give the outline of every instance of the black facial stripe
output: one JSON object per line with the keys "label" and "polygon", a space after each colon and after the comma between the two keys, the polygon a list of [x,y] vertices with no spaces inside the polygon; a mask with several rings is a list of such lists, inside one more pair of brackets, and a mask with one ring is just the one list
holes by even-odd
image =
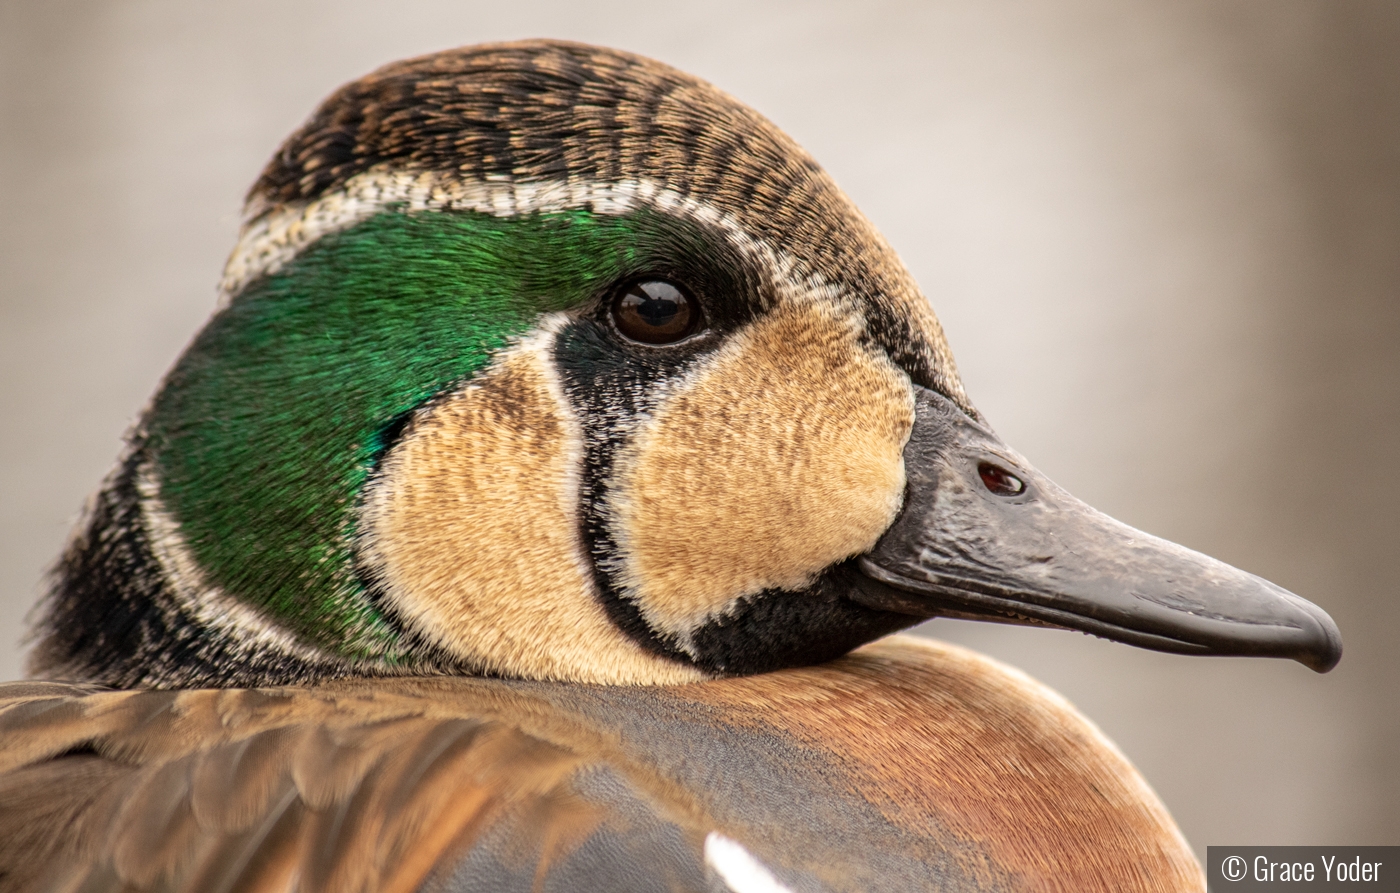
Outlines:
{"label": "black facial stripe", "polygon": [[852,577],[860,573],[850,560],[826,569],[811,586],[799,591],[768,590],[744,600],[732,614],[712,620],[692,633],[691,640],[696,653],[695,664],[714,674],[739,675],[767,672],[782,668],[816,664],[837,658],[860,645],[918,622],[918,618],[864,607],[844,597],[853,586]]}
{"label": "black facial stripe", "polygon": [[584,430],[584,455],[579,505],[582,540],[592,560],[593,575],[604,608],[612,622],[634,640],[658,655],[681,661],[690,660],[673,642],[657,634],[642,618],[639,608],[615,581],[609,569],[621,556],[608,524],[606,509],[614,457],[632,433],[634,419],[652,408],[657,383],[671,376],[683,374],[686,368],[711,351],[681,345],[671,349],[620,349],[619,337],[596,320],[584,319],[564,328],[555,339],[554,358],[566,394]]}
{"label": "black facial stripe", "polygon": [[[644,210],[631,216],[638,237],[632,251],[632,268],[620,272],[615,282],[556,336],[552,356],[564,390],[584,431],[584,457],[580,496],[581,538],[592,560],[594,578],[605,609],[613,623],[646,648],[667,658],[690,661],[672,637],[652,631],[611,573],[621,557],[609,526],[606,510],[615,454],[631,438],[638,417],[653,411],[663,382],[674,380],[719,348],[726,338],[770,308],[776,299],[768,270],[761,270],[730,243],[727,236],[695,221]],[[677,282],[699,303],[706,327],[694,336],[672,345],[652,346],[635,343],[617,331],[611,317],[613,289],[635,281],[642,274]]]}
{"label": "black facial stripe", "polygon": [[[884,301],[865,301],[862,305],[865,321],[865,330],[861,339],[863,343],[885,353],[895,365],[906,373],[914,384],[933,390],[958,403],[959,399],[941,373],[930,364],[927,354],[920,348],[924,341],[913,329],[908,318],[901,313],[896,313]],[[976,418],[975,409],[967,405],[964,410]]]}
{"label": "black facial stripe", "polygon": [[601,321],[591,317],[578,320],[560,331],[553,348],[553,360],[584,432],[584,461],[580,496],[581,536],[592,562],[594,578],[604,609],[613,623],[636,642],[659,656],[693,664],[715,674],[744,674],[828,661],[864,643],[917,621],[913,617],[866,608],[845,598],[856,570],[848,562],[825,570],[811,586],[799,591],[767,590],[743,600],[733,614],[712,620],[692,633],[686,650],[674,635],[654,630],[614,575],[622,557],[607,515],[615,456],[634,433],[636,418],[655,409],[658,383],[683,375],[720,345],[722,332],[700,343],[648,349],[626,344]]}
{"label": "black facial stripe", "polygon": [[865,329],[861,339],[863,343],[885,353],[900,368],[908,374],[913,382],[932,389],[937,389],[925,383],[933,374],[924,357],[910,349],[912,335],[908,320],[901,315],[896,315],[879,304],[869,302],[862,306],[865,320]]}

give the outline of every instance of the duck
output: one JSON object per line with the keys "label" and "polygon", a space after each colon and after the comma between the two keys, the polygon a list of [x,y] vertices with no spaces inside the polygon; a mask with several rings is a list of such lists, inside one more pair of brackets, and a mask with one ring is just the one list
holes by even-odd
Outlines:
{"label": "duck", "polygon": [[962,648],[898,633],[936,616],[1062,628],[1175,654],[1289,658],[1324,673],[1341,659],[1341,634],[1323,609],[1259,577],[1129,527],[1074,499],[1003,442],[967,397],[933,308],[888,243],[811,157],[761,114],[702,80],[626,51],[537,39],[466,47],[393,63],[339,89],[282,145],[252,187],[213,315],[164,378],[61,556],[38,611],[28,680],[0,685],[0,890],[561,891],[1201,890],[1205,877],[1167,809],[1119,750],[1059,695],[1016,670]]}

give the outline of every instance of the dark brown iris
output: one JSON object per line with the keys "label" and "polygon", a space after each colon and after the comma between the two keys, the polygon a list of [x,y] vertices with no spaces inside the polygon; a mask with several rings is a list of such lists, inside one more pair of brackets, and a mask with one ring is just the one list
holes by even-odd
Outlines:
{"label": "dark brown iris", "polygon": [[977,468],[982,481],[989,491],[999,496],[1015,496],[1025,491],[1025,484],[1021,479],[1000,466],[987,462],[981,462]]}
{"label": "dark brown iris", "polygon": [[618,329],[625,337],[641,343],[659,345],[675,343],[689,336],[700,328],[701,314],[697,303],[676,285],[668,281],[656,279],[637,282],[624,289],[613,302],[612,317]]}

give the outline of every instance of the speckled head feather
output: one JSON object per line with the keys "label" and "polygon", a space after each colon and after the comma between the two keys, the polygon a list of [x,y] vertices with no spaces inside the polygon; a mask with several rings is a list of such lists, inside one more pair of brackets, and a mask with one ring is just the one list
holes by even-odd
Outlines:
{"label": "speckled head feather", "polygon": [[971,411],[939,324],[913,280],[888,244],[817,163],[769,120],[708,83],[653,60],[609,49],[548,40],[468,47],[391,64],[342,88],[277,152],[250,193],[247,208],[250,223],[225,285],[234,289],[256,269],[243,267],[259,223],[343,191],[354,195],[356,178],[385,173],[422,176],[413,192],[432,190],[424,204],[449,206],[455,193],[489,194],[493,212],[515,206],[607,206],[610,192],[646,207],[648,191],[667,193],[652,199],[660,207],[677,200],[694,214],[723,216],[722,227],[791,263],[790,276],[815,278],[864,302],[870,332],[918,384],[940,391]]}
{"label": "speckled head feather", "polygon": [[[225,269],[219,310],[169,374],[60,566],[33,666],[41,673],[128,685],[281,683],[344,674],[449,671],[611,682],[670,682],[826,659],[915,619],[857,605],[844,597],[854,557],[870,547],[898,513],[905,483],[901,453],[912,423],[912,384],[938,390],[971,414],[935,316],[892,250],[811,158],[765,118],[708,84],[658,63],[620,52],[558,42],[534,41],[463,48],[390,65],[337,91],[278,152],[250,192],[242,235]],[[635,344],[607,316],[618,288],[647,277],[677,282],[696,298],[704,330],[670,347]]]}

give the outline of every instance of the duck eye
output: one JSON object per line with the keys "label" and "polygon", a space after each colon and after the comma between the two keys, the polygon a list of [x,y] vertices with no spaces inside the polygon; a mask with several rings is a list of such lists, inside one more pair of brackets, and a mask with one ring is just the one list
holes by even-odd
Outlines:
{"label": "duck eye", "polygon": [[1017,496],[1025,490],[1025,483],[1019,478],[1007,470],[989,462],[981,462],[978,467],[979,476],[987,489],[994,494],[1002,496]]}
{"label": "duck eye", "polygon": [[676,343],[700,329],[701,315],[698,303],[673,283],[660,279],[640,281],[626,287],[612,303],[612,317],[615,325],[624,336],[634,341],[656,345]]}

